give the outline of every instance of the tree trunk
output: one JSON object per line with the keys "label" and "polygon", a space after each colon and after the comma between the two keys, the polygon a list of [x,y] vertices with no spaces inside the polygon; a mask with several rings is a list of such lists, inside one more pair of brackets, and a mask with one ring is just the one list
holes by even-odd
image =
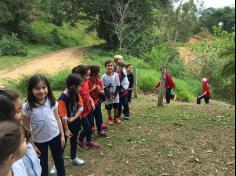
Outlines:
{"label": "tree trunk", "polygon": [[158,96],[158,99],[157,106],[163,106],[163,99],[165,91],[165,87],[164,89],[166,78],[166,67],[163,67],[162,71],[162,75],[160,83],[160,88]]}

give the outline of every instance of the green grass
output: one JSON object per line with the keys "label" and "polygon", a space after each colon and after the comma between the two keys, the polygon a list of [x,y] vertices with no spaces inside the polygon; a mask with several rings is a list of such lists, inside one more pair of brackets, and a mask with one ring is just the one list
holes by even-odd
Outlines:
{"label": "green grass", "polygon": [[26,48],[28,51],[28,55],[26,56],[1,56],[0,59],[0,70],[5,69],[10,69],[14,67],[18,66],[25,63],[35,57],[43,55],[49,52],[55,49],[51,47],[46,45],[40,44],[33,44],[35,45],[29,44],[25,44]]}
{"label": "green grass", "polygon": [[[127,64],[130,63],[137,69],[137,74],[138,86],[140,90],[140,91],[153,93],[155,91],[154,87],[161,77],[159,69],[162,65],[154,65],[150,64],[139,58],[130,56],[124,56],[124,58]],[[175,78],[174,79],[177,87],[176,91],[177,97],[183,101],[192,101],[201,90],[201,83],[193,80],[188,80],[187,78],[183,80]],[[84,61],[88,64],[97,64],[101,66],[101,72],[104,73],[105,71],[104,65],[105,61],[112,58],[117,53],[113,52],[109,52],[101,49],[96,48],[92,48],[87,51],[88,57],[87,55],[87,59]]]}
{"label": "green grass", "polygon": [[110,126],[108,132],[110,138],[97,138],[96,134],[94,136],[101,145],[99,150],[78,151],[78,156],[86,161],[86,165],[82,167],[71,166],[69,163],[69,146],[65,153],[65,162],[67,174],[73,176],[81,175],[82,176],[92,175],[101,176],[120,176],[124,175],[137,176],[152,176],[173,175],[178,176],[187,175],[191,176],[214,175],[218,176],[227,175],[234,175],[235,171],[234,166],[234,149],[235,145],[234,140],[234,127],[235,123],[234,116],[235,111],[234,107],[220,102],[213,102],[209,105],[197,105],[189,103],[174,103],[163,108],[159,108],[155,106],[156,102],[155,97],[139,95],[139,98],[133,101],[132,110],[132,116],[130,121],[126,121],[121,125]]}

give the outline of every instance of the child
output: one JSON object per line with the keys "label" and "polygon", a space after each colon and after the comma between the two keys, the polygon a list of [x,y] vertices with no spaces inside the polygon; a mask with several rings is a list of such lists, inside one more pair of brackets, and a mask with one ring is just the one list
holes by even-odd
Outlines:
{"label": "child", "polygon": [[208,77],[204,77],[202,80],[202,91],[203,93],[199,96],[197,98],[197,104],[201,104],[201,99],[205,98],[204,99],[205,103],[208,104],[209,104],[209,101],[211,97],[211,92],[209,84],[209,80]]}
{"label": "child", "polygon": [[[2,111],[0,109],[0,111],[3,115],[5,114],[5,117],[8,117],[8,119],[2,119],[4,120],[8,120],[15,121],[19,123],[20,123],[29,130],[31,128],[29,123],[28,123],[27,119],[23,113],[22,108],[23,103],[19,95],[15,92],[10,90],[6,90],[2,91],[0,89],[0,95],[2,95],[8,98],[14,105],[14,109],[10,110],[13,111],[11,112],[15,114],[14,117],[10,117]],[[27,145],[27,150],[25,155],[22,159],[22,160],[28,176],[32,175],[37,176],[41,176],[41,174],[42,170],[40,165],[40,161],[38,158],[37,154],[33,145],[34,145],[32,139],[31,140]]]}
{"label": "child", "polygon": [[[171,99],[175,99],[174,100],[176,99],[175,95],[172,95],[172,89],[176,89],[176,86],[173,80],[172,76],[170,72],[167,72],[166,75],[164,88],[166,89],[166,103],[169,104],[170,104]],[[160,80],[155,87],[156,88],[158,89],[160,86]],[[160,71],[162,72],[163,70],[161,67]]]}
{"label": "child", "polygon": [[131,106],[132,97],[132,93],[134,84],[134,80],[133,67],[131,64],[130,64],[126,65],[126,67],[127,75],[129,83],[128,93],[128,97],[129,107]]}
{"label": "child", "polygon": [[36,74],[29,79],[27,89],[27,102],[23,105],[23,109],[27,116],[30,120],[32,128],[32,132],[35,144],[41,153],[40,158],[40,162],[42,169],[42,176],[48,176],[48,147],[50,147],[52,155],[56,168],[58,176],[65,176],[65,172],[63,155],[63,151],[65,143],[64,133],[61,120],[58,114],[58,105],[54,97],[49,83],[46,77],[40,74]]}
{"label": "child", "polygon": [[65,132],[66,140],[67,142],[67,137],[70,137],[70,141],[71,153],[70,151],[71,156],[71,160],[72,164],[81,166],[82,165],[86,163],[83,160],[76,158],[77,146],[77,142],[78,136],[80,129],[80,116],[83,110],[83,101],[82,99],[78,94],[82,80],[82,78],[77,74],[72,74],[67,77],[66,82],[66,89],[61,95],[58,102],[59,104],[58,111],[59,109],[59,114],[62,119],[63,125]]}
{"label": "child", "polygon": [[102,76],[102,82],[104,86],[104,90],[106,98],[105,108],[106,108],[108,115],[108,121],[109,125],[113,125],[112,117],[111,116],[111,111],[113,107],[114,111],[114,122],[117,124],[121,124],[121,121],[119,117],[118,116],[119,98],[119,93],[120,83],[118,74],[114,72],[114,63],[110,60],[109,60],[105,62],[106,73]]}
{"label": "child", "polygon": [[[27,142],[25,133],[23,127],[18,123],[11,121],[1,121],[0,124],[0,132],[1,130],[0,137],[0,175],[3,176],[27,176],[26,169],[25,171],[24,165],[19,165],[21,164],[17,161],[19,160],[24,156],[27,148]],[[3,119],[2,115],[0,115],[0,119]],[[3,117],[6,118],[11,118],[9,117]]]}
{"label": "child", "polygon": [[[115,63],[114,70],[115,73],[117,70],[117,66],[120,62],[120,64],[124,64],[125,66],[125,60],[124,62],[123,56],[119,55],[115,55],[113,59]],[[122,70],[125,75],[127,75],[127,73],[125,68],[124,66],[123,70]]]}
{"label": "child", "polygon": [[[90,96],[89,91],[89,86],[88,81],[90,77],[90,70],[88,66],[84,65],[79,65],[72,70],[72,73],[78,74],[82,77],[83,81],[81,85],[79,93],[83,100],[84,105],[83,110],[80,117],[81,118],[80,121],[83,128],[83,131],[80,133],[79,138],[78,145],[79,145],[81,149],[87,149],[87,147],[92,148],[98,148],[101,146],[98,144],[93,140],[92,139],[92,135],[93,115],[93,111],[95,108],[94,102]],[[84,140],[85,136],[87,141],[88,142],[84,143]]]}
{"label": "child", "polygon": [[119,95],[120,101],[118,111],[118,117],[121,117],[122,107],[124,108],[123,112],[125,116],[125,120],[129,120],[129,111],[128,96],[128,92],[129,84],[128,77],[122,72],[124,71],[122,71],[125,66],[121,63],[118,63],[117,68],[117,73],[119,77],[120,83],[120,88]]}
{"label": "child", "polygon": [[106,136],[106,132],[102,129],[103,125],[103,122],[101,108],[101,103],[99,99],[99,95],[100,95],[104,94],[102,81],[100,79],[100,70],[99,66],[94,65],[90,66],[90,72],[91,70],[89,82],[90,95],[94,102],[95,106],[95,110],[93,111],[93,115],[96,121],[97,131],[99,136],[107,137]]}

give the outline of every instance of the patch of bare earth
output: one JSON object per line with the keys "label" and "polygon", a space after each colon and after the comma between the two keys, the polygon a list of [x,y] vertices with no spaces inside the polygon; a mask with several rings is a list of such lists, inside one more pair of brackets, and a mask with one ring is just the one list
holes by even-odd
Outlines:
{"label": "patch of bare earth", "polygon": [[54,52],[52,52],[43,56],[38,57],[34,59],[33,59],[25,64],[19,66],[13,69],[9,70],[4,70],[0,71],[0,81],[6,79],[16,79],[16,80],[22,76],[23,75],[31,75],[35,73],[43,73],[52,74],[68,68],[70,69],[79,64],[83,61],[85,54],[85,49],[88,47],[70,47],[72,48],[68,48]]}

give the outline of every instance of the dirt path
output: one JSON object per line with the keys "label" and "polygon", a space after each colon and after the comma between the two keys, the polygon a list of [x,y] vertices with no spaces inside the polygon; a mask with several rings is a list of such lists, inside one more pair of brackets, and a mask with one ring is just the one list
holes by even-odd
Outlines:
{"label": "dirt path", "polygon": [[4,70],[0,71],[0,82],[3,82],[4,79],[17,79],[23,75],[31,75],[31,74],[43,72],[44,73],[52,74],[64,69],[69,68],[69,69],[75,66],[80,63],[84,59],[85,53],[86,48],[88,48],[88,46],[84,46],[80,47],[74,47],[68,48],[47,54],[36,58],[24,64],[17,67],[12,70]]}

